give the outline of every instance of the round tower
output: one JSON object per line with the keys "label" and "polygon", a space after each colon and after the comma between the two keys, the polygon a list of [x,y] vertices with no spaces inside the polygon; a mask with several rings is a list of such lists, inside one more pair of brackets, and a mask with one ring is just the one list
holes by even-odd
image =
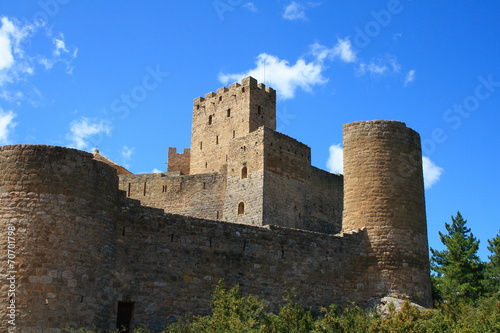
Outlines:
{"label": "round tower", "polygon": [[350,230],[364,227],[368,238],[368,258],[372,258],[369,269],[372,297],[377,298],[388,296],[409,299],[424,306],[432,306],[429,270],[428,248],[420,135],[401,122],[376,120],[356,122],[344,125],[343,131],[344,149],[344,197],[343,230]]}
{"label": "round tower", "polygon": [[114,264],[115,239],[114,232],[115,211],[118,197],[118,181],[115,169],[101,162],[95,161],[89,153],[67,148],[37,145],[15,145],[0,147],[0,261],[2,265],[0,291],[1,299],[7,306],[3,306],[0,313],[0,330],[5,332],[14,325],[22,331],[58,328],[96,327],[101,330],[108,329],[113,313],[113,297],[111,291],[111,274]]}

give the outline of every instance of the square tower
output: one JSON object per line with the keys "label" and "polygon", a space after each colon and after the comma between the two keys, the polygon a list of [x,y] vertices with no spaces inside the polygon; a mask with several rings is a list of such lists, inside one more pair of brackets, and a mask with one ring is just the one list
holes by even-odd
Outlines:
{"label": "square tower", "polygon": [[241,84],[235,83],[228,87],[219,88],[215,93],[211,92],[202,97],[194,98],[193,113],[190,166],[190,174],[196,174],[220,171],[222,166],[227,164],[230,158],[230,145],[233,140],[249,134],[262,126],[275,130],[276,126],[276,91],[262,84],[257,84],[257,80],[251,77],[242,79]]}

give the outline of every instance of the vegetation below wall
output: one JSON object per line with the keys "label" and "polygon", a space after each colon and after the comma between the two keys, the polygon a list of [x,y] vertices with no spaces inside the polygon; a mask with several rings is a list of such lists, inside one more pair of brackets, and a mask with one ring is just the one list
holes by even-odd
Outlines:
{"label": "vegetation below wall", "polygon": [[[398,312],[393,308],[386,314],[382,315],[374,309],[366,311],[354,305],[348,308],[340,309],[334,305],[323,309],[321,313],[317,313],[294,302],[291,293],[285,296],[286,304],[281,307],[278,313],[266,312],[266,302],[252,296],[241,296],[238,285],[229,290],[220,283],[213,294],[212,305],[212,315],[183,320],[165,329],[163,333],[217,333],[221,332],[256,333],[296,333],[309,332],[320,333],[347,332],[357,333],[364,332],[397,333],[466,332],[483,333],[500,332],[500,301],[495,298],[483,298],[474,303],[459,301],[455,303],[441,303],[434,309],[422,310],[406,302]],[[150,333],[145,329],[136,329],[134,333]],[[89,333],[92,331],[80,330],[79,333]]]}

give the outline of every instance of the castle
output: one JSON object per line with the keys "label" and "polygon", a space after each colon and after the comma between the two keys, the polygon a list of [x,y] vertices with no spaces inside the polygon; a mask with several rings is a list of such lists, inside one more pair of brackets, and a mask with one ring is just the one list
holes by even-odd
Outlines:
{"label": "castle", "polygon": [[408,299],[424,306],[431,306],[431,295],[420,139],[416,132],[397,121],[361,121],[344,125],[344,177],[311,166],[310,147],[276,131],[276,91],[249,77],[194,100],[191,147],[178,154],[175,148],[169,148],[167,173],[133,174],[96,152],[92,154],[68,148],[40,145],[13,145],[0,147],[0,198],[2,283],[0,289],[4,304],[0,309],[0,329],[16,332],[59,332],[64,328],[94,327],[100,330],[114,329],[122,325],[159,330],[183,315],[209,313],[211,294],[222,277],[228,285],[239,284],[243,293],[262,297],[274,308],[281,303],[285,288],[294,288],[299,302],[312,307],[326,306],[333,303],[345,305],[352,301],[364,306],[385,296]]}

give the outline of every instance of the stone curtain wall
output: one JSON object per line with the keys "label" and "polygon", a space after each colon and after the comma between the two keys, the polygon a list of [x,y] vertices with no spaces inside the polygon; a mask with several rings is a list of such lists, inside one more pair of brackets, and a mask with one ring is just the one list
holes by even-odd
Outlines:
{"label": "stone curtain wall", "polygon": [[125,200],[123,214],[119,220],[117,231],[116,295],[118,301],[134,302],[133,326],[145,325],[152,329],[158,329],[187,313],[206,314],[210,306],[211,295],[219,279],[224,279],[226,286],[240,284],[243,294],[253,294],[270,302],[275,307],[283,302],[282,295],[286,288],[295,288],[299,302],[316,307],[334,303],[345,305],[354,300],[365,306],[371,295],[371,285],[366,283],[367,261],[365,235],[363,230],[341,235],[330,235],[278,227],[260,227],[196,219],[167,214],[158,209],[141,207],[137,201]]}
{"label": "stone curtain wall", "polygon": [[281,133],[264,128],[264,163],[265,167],[264,184],[264,215],[263,224],[270,224],[328,233],[335,233],[341,230],[342,205],[342,177],[337,176],[330,173],[311,166],[310,157],[310,148],[294,139]]}
{"label": "stone curtain wall", "polygon": [[[110,291],[115,254],[115,226],[117,207],[117,180],[116,171],[106,164],[93,160],[91,154],[66,148],[46,146],[17,145],[0,147],[0,261],[2,274],[0,292],[3,304],[0,316],[0,331],[5,332],[9,326],[6,305],[9,300],[8,293],[10,286],[6,278],[8,269],[15,271],[15,297],[11,298],[16,304],[16,326],[19,332],[30,332],[29,328],[53,332],[47,328],[84,327],[106,329],[114,316],[113,301]],[[7,232],[14,227],[15,256],[13,269],[7,267]]]}
{"label": "stone curtain wall", "polygon": [[182,175],[178,172],[170,172],[168,173],[160,173],[129,175],[121,175],[119,179],[119,188],[124,191],[128,197],[140,200],[141,204],[148,206],[164,209],[166,212],[188,216],[208,219],[219,220],[223,220],[224,202],[224,198],[226,191],[226,173],[210,173],[194,175]]}
{"label": "stone curtain wall", "polygon": [[366,227],[373,253],[374,266],[382,273],[382,283],[374,290],[379,296],[388,295],[410,299],[424,306],[431,306],[431,294],[429,270],[427,234],[420,139],[418,134],[403,123],[394,121],[362,121],[344,125],[344,198],[343,231]]}

